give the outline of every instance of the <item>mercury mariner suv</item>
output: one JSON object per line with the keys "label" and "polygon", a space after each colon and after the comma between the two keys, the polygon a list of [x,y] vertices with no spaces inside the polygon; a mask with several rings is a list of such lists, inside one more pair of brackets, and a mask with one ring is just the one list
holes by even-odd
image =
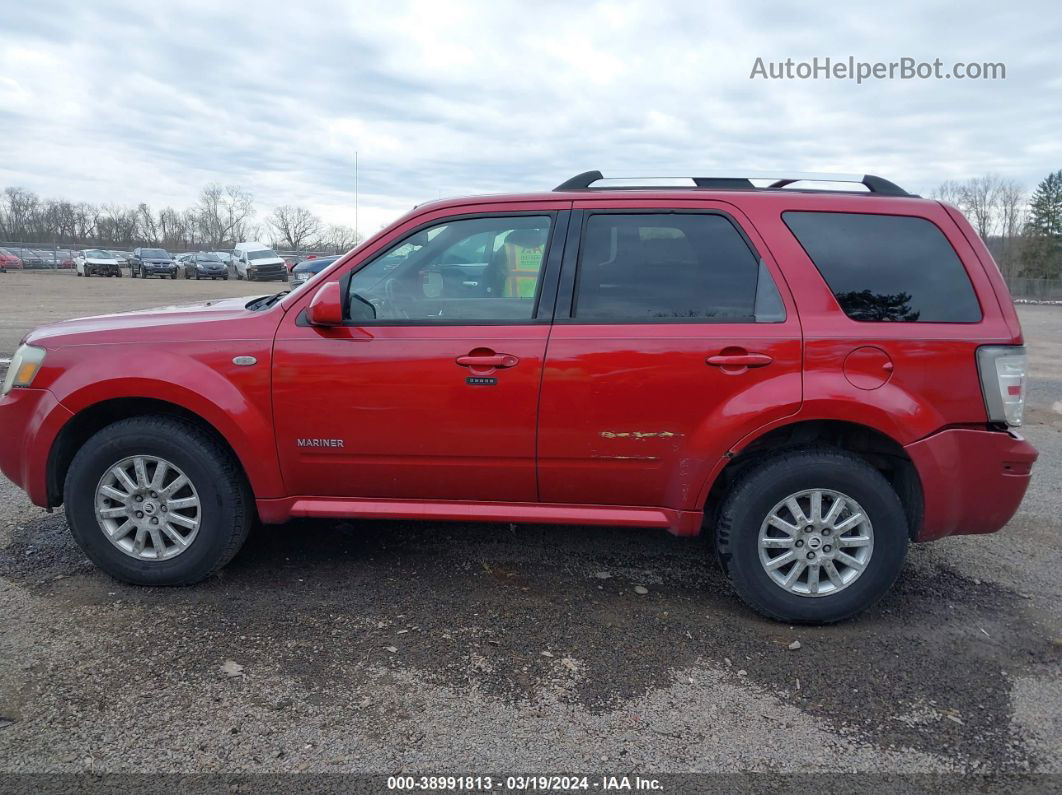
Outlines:
{"label": "mercury mariner suv", "polygon": [[777,620],[827,623],[855,615],[887,592],[902,567],[908,543],[1000,530],[1022,501],[1037,453],[1015,430],[1022,422],[1026,363],[1022,333],[1007,287],[983,242],[955,207],[914,196],[879,176],[777,178],[697,177],[683,187],[605,179],[596,171],[575,176],[551,192],[452,199],[423,204],[326,268],[307,288],[260,298],[223,300],[54,323],[27,334],[10,364],[0,401],[0,468],[41,507],[64,505],[72,533],[88,557],[117,579],[144,585],[186,585],[210,576],[237,554],[253,522],[282,523],[294,517],[411,518],[653,527],[688,537],[707,530],[734,589],[751,607]]}

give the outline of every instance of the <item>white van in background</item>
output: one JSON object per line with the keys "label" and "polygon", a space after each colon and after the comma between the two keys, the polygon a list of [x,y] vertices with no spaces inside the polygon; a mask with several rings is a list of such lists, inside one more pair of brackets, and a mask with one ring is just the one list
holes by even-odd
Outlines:
{"label": "white van in background", "polygon": [[232,252],[232,266],[235,272],[236,279],[245,279],[250,281],[278,279],[283,281],[287,281],[287,270],[285,261],[280,257],[268,245],[255,241],[237,243]]}

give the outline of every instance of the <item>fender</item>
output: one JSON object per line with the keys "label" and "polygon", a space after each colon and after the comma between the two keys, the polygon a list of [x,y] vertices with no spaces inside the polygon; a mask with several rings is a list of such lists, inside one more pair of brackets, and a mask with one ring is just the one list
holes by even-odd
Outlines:
{"label": "fender", "polygon": [[733,442],[723,456],[718,458],[698,494],[696,506],[703,509],[713,485],[727,464],[760,438],[780,428],[810,421],[824,421],[843,422],[871,429],[890,439],[900,448],[926,437],[949,424],[944,417],[934,406],[916,398],[899,384],[890,383],[879,389],[870,391],[857,389],[851,386],[840,371],[833,374],[821,371],[805,382],[813,382],[815,395],[807,396],[797,412],[763,424]]}
{"label": "fender", "polygon": [[113,399],[155,399],[173,404],[197,415],[214,428],[231,446],[243,467],[256,498],[284,497],[284,487],[276,457],[270,398],[270,340],[240,342],[240,353],[257,359],[254,367],[236,366],[232,361],[232,342],[186,342],[178,354],[147,345],[123,344],[112,345],[113,355],[106,357],[105,367],[96,356],[78,363],[75,348],[63,348],[54,352],[69,361],[48,387],[63,408],[75,416],[91,406]]}

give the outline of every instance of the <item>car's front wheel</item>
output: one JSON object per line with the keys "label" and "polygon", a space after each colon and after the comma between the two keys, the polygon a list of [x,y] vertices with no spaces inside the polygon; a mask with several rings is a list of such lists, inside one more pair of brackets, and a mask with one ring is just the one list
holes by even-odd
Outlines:
{"label": "car's front wheel", "polygon": [[115,578],[138,585],[181,585],[199,582],[225,565],[243,545],[253,518],[252,494],[232,454],[200,427],[179,418],[148,416],[117,421],[91,437],[75,455],[65,479],[64,498],[67,519],[76,542],[94,563]]}
{"label": "car's front wheel", "polygon": [[751,607],[769,617],[788,622],[821,624],[844,620],[870,607],[889,590],[902,568],[908,542],[908,524],[901,501],[886,478],[863,459],[838,449],[816,449],[777,454],[752,468],[735,483],[721,508],[715,539],[721,562],[739,596]]}

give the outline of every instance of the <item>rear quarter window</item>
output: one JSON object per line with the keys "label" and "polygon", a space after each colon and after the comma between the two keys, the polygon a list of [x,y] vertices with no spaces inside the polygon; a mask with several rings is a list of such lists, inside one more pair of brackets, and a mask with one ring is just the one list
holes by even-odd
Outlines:
{"label": "rear quarter window", "polygon": [[926,219],[908,216],[823,212],[791,212],[783,213],[783,220],[807,253],[848,317],[858,321],[973,323],[981,320],[981,309],[965,268],[949,242],[937,226]]}

